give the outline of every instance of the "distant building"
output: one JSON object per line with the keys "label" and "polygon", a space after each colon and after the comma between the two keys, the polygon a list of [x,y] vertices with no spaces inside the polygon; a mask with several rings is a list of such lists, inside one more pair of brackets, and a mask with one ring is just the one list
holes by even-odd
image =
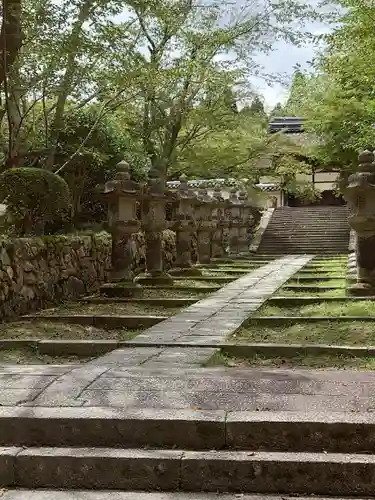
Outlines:
{"label": "distant building", "polygon": [[[335,196],[335,192],[339,175],[339,170],[331,167],[329,171],[320,167],[315,160],[313,161],[305,155],[303,146],[316,143],[318,139],[305,132],[304,123],[306,118],[298,117],[275,117],[268,123],[268,130],[270,134],[282,132],[290,138],[297,147],[297,156],[298,154],[298,146],[301,146],[301,152],[300,159],[311,165],[311,174],[296,174],[295,181],[303,183],[311,183],[315,189],[321,193],[321,198],[313,203],[321,205],[340,205],[344,204],[344,200],[340,197]],[[269,195],[269,206],[299,206],[307,203],[290,194],[283,189],[286,179],[269,175],[265,172],[272,167],[272,157],[263,157],[258,164],[259,171],[264,171],[264,175],[260,175],[257,187]]]}

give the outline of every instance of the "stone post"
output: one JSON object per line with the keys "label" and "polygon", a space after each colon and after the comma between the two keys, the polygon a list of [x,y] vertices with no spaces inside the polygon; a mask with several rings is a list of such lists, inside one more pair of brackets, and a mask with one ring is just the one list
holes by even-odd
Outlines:
{"label": "stone post", "polygon": [[213,198],[209,196],[206,189],[200,189],[198,194],[196,215],[197,221],[197,231],[198,251],[199,263],[204,264],[209,264],[211,259],[211,242],[214,231],[216,231],[216,223],[212,220]]}
{"label": "stone post", "polygon": [[116,171],[114,177],[105,184],[103,195],[107,201],[108,205],[108,214],[110,230],[112,235],[112,270],[110,276],[111,282],[122,282],[122,285],[128,287],[130,296],[138,290],[133,280],[134,276],[132,268],[132,252],[130,246],[130,240],[133,233],[137,233],[141,229],[141,224],[137,216],[137,204],[141,195],[141,186],[130,179],[129,166],[127,162],[123,161],[117,164]]}
{"label": "stone post", "polygon": [[144,285],[153,285],[172,284],[173,280],[169,274],[164,271],[163,264],[163,244],[162,239],[163,231],[169,227],[166,218],[166,205],[169,200],[166,191],[165,183],[156,177],[151,177],[145,189],[143,200],[142,213],[142,227],[145,233],[146,251],[146,274],[137,278],[138,282]]}
{"label": "stone post", "polygon": [[177,201],[176,220],[172,226],[176,233],[176,269],[172,270],[170,274],[177,275],[201,275],[200,269],[194,268],[192,262],[192,251],[191,242],[193,234],[196,230],[196,223],[194,215],[194,209],[197,201],[197,197],[193,191],[189,189],[186,175],[180,177],[180,184],[177,193]]}
{"label": "stone post", "polygon": [[219,186],[216,186],[213,195],[213,220],[216,224],[216,229],[213,234],[212,239],[212,258],[224,258],[227,254],[227,249],[226,234],[228,231],[229,224],[229,220],[225,216],[225,210],[228,206],[228,202],[223,198],[221,194],[221,190]]}
{"label": "stone post", "polygon": [[237,193],[237,188],[232,188],[230,193],[229,202],[228,213],[230,222],[229,223],[229,248],[230,254],[238,254],[240,250],[240,238],[241,216],[242,204],[239,199]]}
{"label": "stone post", "polygon": [[359,155],[359,165],[358,172],[349,176],[348,183],[344,195],[348,203],[349,211],[349,225],[355,231],[356,237],[357,283],[349,288],[349,292],[356,295],[375,295],[375,171],[374,154],[368,150]]}
{"label": "stone post", "polygon": [[239,253],[248,253],[252,235],[252,229],[254,224],[253,209],[252,205],[249,199],[246,191],[241,191],[239,194],[239,200],[241,204],[241,214],[239,232]]}

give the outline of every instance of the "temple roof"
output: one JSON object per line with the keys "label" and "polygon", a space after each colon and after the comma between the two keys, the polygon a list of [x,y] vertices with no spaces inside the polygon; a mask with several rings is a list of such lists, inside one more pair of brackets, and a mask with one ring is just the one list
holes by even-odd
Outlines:
{"label": "temple roof", "polygon": [[304,124],[305,118],[299,117],[275,117],[271,119],[268,125],[269,132],[272,134],[281,131],[288,134],[293,134],[300,133],[304,131]]}
{"label": "temple roof", "polygon": [[272,192],[280,190],[281,188],[280,184],[276,183],[259,183],[254,186],[264,192]]}
{"label": "temple roof", "polygon": [[[240,186],[245,180],[242,181],[237,179],[231,178],[225,179],[220,178],[216,179],[197,179],[188,181],[188,186],[191,188],[205,188],[226,187],[233,187]],[[180,186],[180,181],[167,181],[167,187],[171,189],[176,189]]]}
{"label": "temple roof", "polygon": [[[247,183],[247,179],[235,179],[231,178],[227,179],[221,179],[199,179],[191,180],[187,181],[189,187],[195,189],[201,188],[212,189],[218,187],[224,188],[241,187],[245,183]],[[253,186],[261,191],[268,192],[276,191],[280,189],[280,185],[277,183],[260,183]],[[178,189],[181,181],[167,181],[167,187],[171,189]]]}

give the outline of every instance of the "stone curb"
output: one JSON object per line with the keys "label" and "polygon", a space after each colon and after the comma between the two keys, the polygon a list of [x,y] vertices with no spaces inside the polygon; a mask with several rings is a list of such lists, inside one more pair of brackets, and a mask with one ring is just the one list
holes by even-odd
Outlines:
{"label": "stone curb", "polygon": [[[98,491],[81,490],[77,491],[47,490],[23,490],[9,490],[3,493],[2,500],[239,500],[285,500],[285,496],[241,494],[240,496],[233,494],[226,494],[206,493],[163,492],[146,492],[138,491],[134,492],[112,491],[96,490]],[[298,499],[293,496],[287,495],[288,500],[311,500],[311,497],[306,497],[298,496]],[[336,497],[324,498],[321,497],[316,500],[343,500]],[[361,497],[356,500],[366,500]]]}
{"label": "stone curb", "polygon": [[166,297],[158,298],[147,297],[145,298],[135,298],[115,297],[111,298],[105,297],[87,297],[82,299],[78,302],[86,303],[103,304],[109,304],[118,303],[123,304],[134,303],[138,303],[150,305],[158,305],[166,307],[186,306],[191,305],[202,299],[198,296],[194,298],[189,297],[185,298],[164,298]]}
{"label": "stone curb", "polygon": [[[170,347],[185,349],[191,348],[193,344],[186,342],[164,342],[156,343],[152,342],[148,344],[144,342],[139,343],[135,340],[127,341],[105,340],[73,340],[69,341],[61,340],[29,340],[5,339],[0,341],[0,349],[9,350],[13,349],[32,348],[38,350],[42,354],[56,357],[63,356],[80,356],[84,357],[99,356],[120,348],[137,348],[141,349],[154,348],[166,348]],[[267,357],[281,357],[290,358],[302,355],[320,356],[325,355],[349,356],[359,358],[375,356],[375,346],[369,346],[363,347],[359,346],[295,344],[257,343],[245,344],[219,343],[207,341],[200,342],[198,336],[194,348],[212,348],[220,350],[225,354],[236,357],[250,357],[256,355],[263,355]]]}
{"label": "stone curb", "polygon": [[78,315],[60,314],[37,314],[24,316],[21,318],[44,321],[59,322],[74,324],[88,325],[100,328],[114,329],[123,328],[136,329],[142,327],[148,328],[168,319],[168,316],[154,316],[150,315],[146,316],[130,315],[86,315],[82,314]]}
{"label": "stone curb", "polygon": [[334,290],[343,290],[343,292],[346,292],[346,288],[341,286],[320,286],[308,285],[300,286],[292,284],[288,285],[284,285],[281,289],[288,290],[292,290],[296,291],[313,293],[314,292],[318,292],[316,293]]}
{"label": "stone curb", "polygon": [[350,346],[346,346],[303,344],[250,344],[246,345],[236,344],[222,345],[220,348],[223,353],[235,357],[241,357],[245,358],[257,355],[261,355],[268,358],[275,358],[279,357],[286,358],[291,358],[299,356],[322,356],[326,355],[333,356],[343,356],[360,358],[371,357],[375,357],[375,346],[364,347]]}
{"label": "stone curb", "polygon": [[254,324],[259,325],[260,323],[273,325],[275,326],[280,325],[300,323],[332,322],[337,321],[343,321],[347,322],[352,321],[375,321],[375,316],[289,316],[252,316],[245,321],[242,325],[244,327],[253,326]]}
{"label": "stone curb", "polygon": [[[169,286],[157,286],[149,287],[145,286],[143,289],[148,290],[168,290],[172,291],[177,290],[195,293],[213,293],[220,290],[223,287],[219,286],[207,286],[191,287],[175,285],[173,286]],[[127,297],[127,291],[126,287],[113,286],[105,287],[104,284],[101,288],[101,292],[108,297]]]}
{"label": "stone curb", "polygon": [[368,301],[375,301],[375,296],[355,297],[345,296],[341,297],[333,296],[322,296],[318,297],[314,296],[307,297],[279,296],[268,298],[267,305],[278,305],[282,304],[289,305],[302,305],[315,303],[328,302],[345,302]]}
{"label": "stone curb", "polygon": [[[237,277],[235,276],[225,277],[218,275],[220,276],[177,276],[173,275],[173,279],[177,281],[177,282],[182,280],[186,281],[187,280],[192,280],[200,282],[213,282],[222,283],[227,284],[225,283],[230,283],[237,279]],[[242,273],[241,272],[240,277],[247,274],[249,273]]]}
{"label": "stone curb", "polygon": [[319,281],[324,282],[334,280],[345,280],[346,276],[342,275],[338,275],[333,277],[331,276],[324,275],[308,276],[298,276],[297,273],[294,277],[289,280],[289,284],[290,283],[301,281],[307,282],[312,281]]}
{"label": "stone curb", "polygon": [[3,448],[0,455],[0,484],[4,486],[14,486],[30,488],[105,489],[134,490],[185,491],[275,493],[286,493],[324,495],[373,495],[375,488],[375,456],[371,455],[347,454],[228,451],[209,452],[200,451],[119,449],[65,448],[31,448],[25,449]]}
{"label": "stone curb", "polygon": [[195,450],[245,449],[258,450],[266,449],[270,451],[364,453],[373,452],[375,441],[375,413],[319,413],[251,411],[227,412],[219,410],[215,411],[146,409],[142,410],[127,410],[119,408],[101,407],[24,408],[18,407],[2,407],[0,411],[0,446],[23,447],[38,446],[57,447],[114,447],[129,448],[144,447],[165,449],[172,448]]}

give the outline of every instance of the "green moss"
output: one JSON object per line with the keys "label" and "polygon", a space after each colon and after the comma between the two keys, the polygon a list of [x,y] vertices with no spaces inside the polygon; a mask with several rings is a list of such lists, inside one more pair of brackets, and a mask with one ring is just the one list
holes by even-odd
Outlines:
{"label": "green moss", "polygon": [[29,321],[18,321],[0,324],[0,339],[50,339],[73,340],[81,339],[85,340],[90,339],[97,340],[104,339],[127,340],[131,339],[142,332],[142,329],[134,330],[129,330],[125,328],[114,330],[106,330],[90,326],[55,322],[51,322],[40,320],[33,320]]}
{"label": "green moss", "polygon": [[69,363],[77,364],[89,361],[94,358],[89,357],[67,356],[58,356],[58,357],[41,354],[37,349],[27,348],[21,348],[23,349],[0,350],[0,364],[30,364],[34,365],[47,364],[71,364]]}
{"label": "green moss", "polygon": [[313,323],[306,323],[302,321],[297,323],[280,325],[264,325],[260,322],[255,321],[249,326],[241,328],[233,334],[232,339],[239,343],[265,343],[298,344],[302,343],[315,344],[350,345],[375,345],[375,336],[374,321],[344,321],[335,320]]}
{"label": "green moss", "polygon": [[318,304],[309,304],[295,307],[287,305],[283,307],[271,306],[265,306],[260,309],[257,315],[266,316],[375,316],[375,302],[371,301],[343,301],[342,303],[338,302],[333,303],[327,302],[322,302]]}
{"label": "green moss", "polygon": [[297,356],[289,358],[279,357],[272,358],[256,355],[246,358],[226,356],[220,353],[216,354],[206,363],[206,366],[224,366],[232,368],[260,367],[277,368],[305,368],[320,369],[329,368],[340,369],[375,370],[375,358],[371,357],[365,358],[359,358],[348,356],[337,356],[333,355],[315,356]]}

